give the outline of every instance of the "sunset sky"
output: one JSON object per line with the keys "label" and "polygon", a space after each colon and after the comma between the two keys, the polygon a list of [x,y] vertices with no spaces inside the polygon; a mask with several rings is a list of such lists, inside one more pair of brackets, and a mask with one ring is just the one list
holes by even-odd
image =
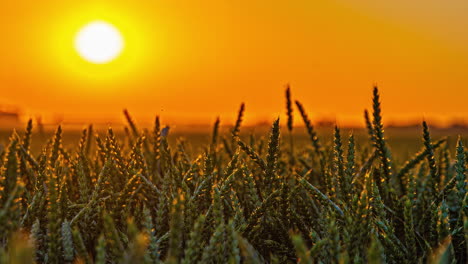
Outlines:
{"label": "sunset sky", "polygon": [[[58,118],[68,122],[101,122],[121,120],[121,110],[126,107],[139,121],[150,122],[156,113],[173,123],[210,123],[219,115],[224,122],[232,122],[240,103],[246,102],[246,121],[252,123],[269,120],[284,113],[284,86],[290,82],[294,98],[302,101],[312,118],[335,118],[342,124],[361,122],[363,109],[370,106],[372,86],[378,83],[382,94],[385,119],[390,120],[419,120],[425,117],[445,122],[468,115],[468,0],[400,0],[386,1],[364,0],[339,0],[317,1],[305,0],[277,1],[257,0],[217,1],[93,0],[16,0],[1,2],[0,8],[0,104],[19,107],[25,117],[40,115],[51,120]],[[107,21],[120,30],[125,42],[124,51],[116,60],[108,64],[94,65],[80,58],[72,43],[81,27],[94,20]]]}

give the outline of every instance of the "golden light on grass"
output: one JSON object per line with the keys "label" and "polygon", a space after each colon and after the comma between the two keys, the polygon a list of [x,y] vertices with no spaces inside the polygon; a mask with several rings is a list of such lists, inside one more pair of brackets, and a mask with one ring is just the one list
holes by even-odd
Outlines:
{"label": "golden light on grass", "polygon": [[92,63],[99,64],[104,64],[110,62],[120,55],[124,47],[124,42],[123,37],[117,28],[107,22],[101,21],[94,21],[84,26],[77,34],[75,40],[75,48],[82,58]]}

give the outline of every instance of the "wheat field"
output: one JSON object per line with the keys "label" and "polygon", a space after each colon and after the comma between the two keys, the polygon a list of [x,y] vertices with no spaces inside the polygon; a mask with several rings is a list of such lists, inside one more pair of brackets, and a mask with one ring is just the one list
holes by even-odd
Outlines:
{"label": "wheat field", "polygon": [[[287,120],[274,121],[268,134],[262,137],[241,135],[245,105],[241,105],[235,125],[226,133],[221,133],[219,118],[214,124],[209,142],[202,144],[199,151],[188,150],[189,140],[168,141],[171,136],[156,117],[152,131],[140,129],[126,110],[127,134],[118,137],[111,128],[105,133],[96,133],[91,126],[83,131],[79,141],[64,148],[62,130],[59,126],[51,138],[35,142],[31,120],[23,133],[12,131],[8,144],[1,153],[0,196],[0,263],[284,263],[467,263],[468,199],[466,194],[467,152],[460,137],[454,147],[443,137],[433,137],[426,122],[422,123],[420,136],[414,136],[410,139],[423,147],[409,157],[400,152],[392,152],[384,133],[383,117],[378,89],[374,88],[371,111],[365,113],[366,136],[360,140],[336,127],[331,139],[320,137],[304,106],[298,101],[293,102],[289,87],[285,93]],[[300,141],[295,137],[294,111],[299,112],[309,138]],[[33,151],[32,142],[41,147]]]}

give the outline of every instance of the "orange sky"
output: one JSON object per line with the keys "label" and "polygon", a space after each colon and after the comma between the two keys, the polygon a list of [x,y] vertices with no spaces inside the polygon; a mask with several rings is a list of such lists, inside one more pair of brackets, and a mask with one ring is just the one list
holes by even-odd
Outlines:
{"label": "orange sky", "polygon": [[[139,121],[150,122],[156,113],[175,123],[211,123],[218,115],[227,122],[231,122],[241,101],[246,101],[246,120],[252,123],[270,119],[284,113],[284,84],[291,83],[294,97],[303,102],[312,117],[336,118],[341,123],[361,121],[362,110],[370,105],[371,88],[375,82],[380,86],[387,120],[401,120],[431,118],[438,120],[462,118],[468,114],[468,18],[468,1],[412,0],[375,1],[370,0],[288,1],[247,0],[227,1],[212,0],[196,1],[113,0],[109,1],[69,0],[16,0],[2,2],[0,7],[0,104],[17,105],[27,117],[38,114],[50,117],[58,116],[67,121],[92,121],[121,120],[121,111],[125,106]],[[126,48],[121,57],[107,65],[92,65],[82,60],[73,49],[73,38],[80,27],[93,20],[105,20],[117,26],[125,36]]]}

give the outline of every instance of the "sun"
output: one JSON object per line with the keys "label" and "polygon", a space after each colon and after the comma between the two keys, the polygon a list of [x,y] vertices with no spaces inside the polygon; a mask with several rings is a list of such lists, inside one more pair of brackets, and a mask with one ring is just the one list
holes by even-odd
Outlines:
{"label": "sun", "polygon": [[96,64],[104,64],[110,62],[118,57],[121,53],[124,47],[124,41],[122,36],[118,29],[111,24],[103,21],[94,21],[82,27],[77,34],[75,38],[75,48],[80,56],[87,61]]}

